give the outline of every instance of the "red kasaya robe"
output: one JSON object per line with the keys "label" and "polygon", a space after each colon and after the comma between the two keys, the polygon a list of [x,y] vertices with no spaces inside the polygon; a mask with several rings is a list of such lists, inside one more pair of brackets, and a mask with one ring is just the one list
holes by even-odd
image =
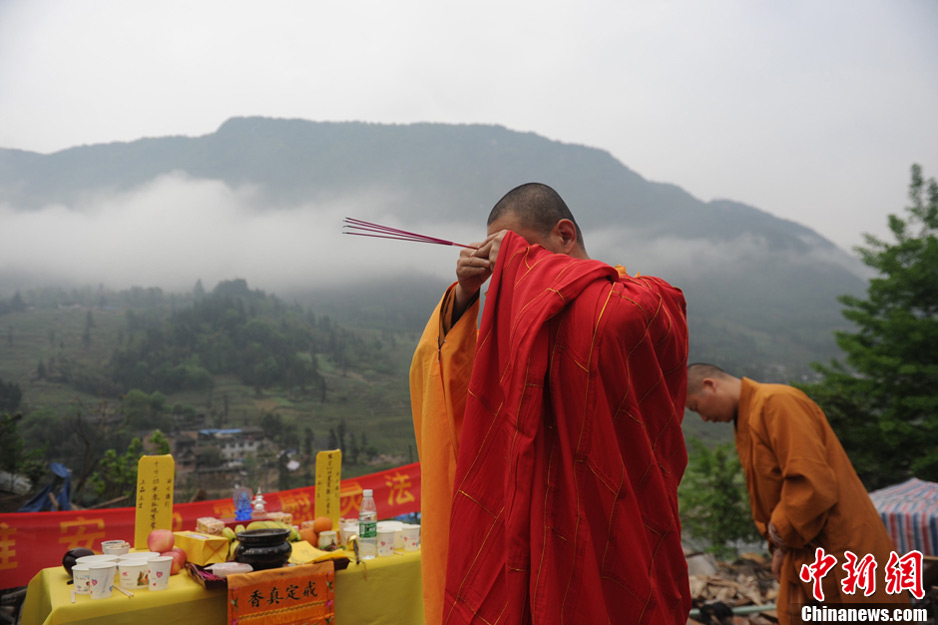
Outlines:
{"label": "red kasaya robe", "polygon": [[450,527],[443,623],[684,624],[690,608],[687,568],[680,540],[677,491],[687,460],[681,428],[686,390],[687,329],[683,294],[660,279],[621,277],[611,265],[549,252],[509,232],[503,241],[487,295],[458,447]]}

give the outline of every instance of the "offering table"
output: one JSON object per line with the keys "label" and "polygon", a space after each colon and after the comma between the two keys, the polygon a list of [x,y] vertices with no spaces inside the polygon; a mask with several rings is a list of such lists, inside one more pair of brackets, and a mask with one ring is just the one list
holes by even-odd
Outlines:
{"label": "offering table", "polygon": [[[30,581],[21,614],[21,624],[27,625],[178,625],[197,623],[201,625],[224,625],[227,621],[227,592],[226,588],[206,589],[183,572],[171,577],[166,591],[133,590],[134,597],[127,597],[116,589],[108,599],[93,600],[87,595],[77,595],[75,604],[71,602],[72,584],[67,584],[69,577],[62,566],[42,570]],[[411,552],[395,552],[392,556],[374,559],[360,564],[350,563],[347,569],[335,572],[335,606],[336,622],[342,625],[420,625],[424,623],[419,551]]]}

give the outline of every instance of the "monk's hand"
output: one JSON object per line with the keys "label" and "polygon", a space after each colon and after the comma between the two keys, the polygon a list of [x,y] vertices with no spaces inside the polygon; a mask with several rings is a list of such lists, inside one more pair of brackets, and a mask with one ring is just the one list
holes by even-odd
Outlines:
{"label": "monk's hand", "polygon": [[497,261],[501,243],[509,230],[502,230],[488,236],[477,251],[481,255],[487,257],[491,264],[492,268],[494,268]]}
{"label": "monk's hand", "polygon": [[457,283],[454,294],[454,320],[459,318],[477,294],[486,280],[491,276],[494,263],[489,261],[488,250],[482,252],[483,246],[487,243],[488,239],[484,242],[475,242],[470,245],[476,249],[465,248],[461,250],[456,269]]}
{"label": "monk's hand", "polygon": [[768,540],[775,545],[782,547],[786,547],[787,546],[784,539],[774,523],[769,522],[767,528]]}
{"label": "monk's hand", "polygon": [[785,554],[787,551],[784,547],[776,546],[774,550],[771,566],[772,573],[777,580],[781,582],[780,575]]}
{"label": "monk's hand", "polygon": [[501,242],[509,230],[502,230],[488,236],[484,241],[470,244],[478,249],[462,248],[457,264],[457,285],[455,290],[454,313],[454,320],[459,318],[479,291],[484,283],[491,275],[496,263]]}
{"label": "monk's hand", "polygon": [[767,527],[768,539],[774,547],[772,563],[771,567],[773,575],[780,581],[782,562],[787,551],[787,547],[784,540],[776,526],[770,522]]}

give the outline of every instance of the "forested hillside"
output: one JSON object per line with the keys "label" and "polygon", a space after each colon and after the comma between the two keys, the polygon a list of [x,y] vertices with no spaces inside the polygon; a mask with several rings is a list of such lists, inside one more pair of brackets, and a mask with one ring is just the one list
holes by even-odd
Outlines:
{"label": "forested hillside", "polygon": [[[106,450],[125,451],[135,437],[145,439],[157,430],[174,439],[180,432],[210,428],[258,427],[280,451],[237,479],[251,481],[267,480],[263,464],[274,474],[292,458],[304,467],[292,475],[281,470],[277,482],[267,486],[287,488],[309,483],[316,450],[343,447],[346,474],[369,472],[384,466],[415,460],[406,375],[416,335],[408,333],[353,328],[262,291],[250,289],[243,279],[221,282],[207,293],[199,282],[190,294],[167,294],[157,289],[124,291],[46,289],[16,293],[13,298],[2,300],[0,370],[4,401],[0,412],[21,415],[13,434],[22,444],[4,460],[31,457],[34,479],[45,480],[45,462],[61,462],[73,470],[78,488],[78,500],[96,500],[89,488],[81,490],[94,475]],[[207,450],[202,465],[214,462]]]}

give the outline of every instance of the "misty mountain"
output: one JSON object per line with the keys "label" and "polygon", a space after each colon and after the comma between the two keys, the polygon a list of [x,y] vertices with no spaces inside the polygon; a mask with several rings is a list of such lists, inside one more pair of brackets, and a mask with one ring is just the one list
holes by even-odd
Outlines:
{"label": "misty mountain", "polygon": [[[21,231],[19,239],[49,239],[48,232],[68,228],[49,248],[21,247],[16,258],[0,255],[0,291],[57,276],[56,250],[69,250],[60,272],[73,281],[108,282],[110,274],[143,286],[170,286],[247,276],[253,286],[276,292],[356,324],[419,328],[443,286],[451,281],[457,253],[453,249],[415,250],[412,244],[356,240],[338,236],[340,215],[350,215],[465,242],[482,238],[488,209],[507,191],[522,182],[541,181],[558,189],[578,218],[590,256],[625,265],[630,271],[661,276],[686,291],[691,329],[692,359],[723,362],[744,374],[782,377],[804,373],[809,362],[837,354],[831,331],[844,326],[836,296],[862,292],[864,282],[859,262],[810,229],[731,200],[703,202],[673,184],[648,181],[604,151],[486,125],[329,123],[261,118],[233,118],[206,136],[151,138],[131,142],[81,146],[46,155],[0,148],[0,219]],[[124,237],[136,239],[102,258],[91,252]]]}

